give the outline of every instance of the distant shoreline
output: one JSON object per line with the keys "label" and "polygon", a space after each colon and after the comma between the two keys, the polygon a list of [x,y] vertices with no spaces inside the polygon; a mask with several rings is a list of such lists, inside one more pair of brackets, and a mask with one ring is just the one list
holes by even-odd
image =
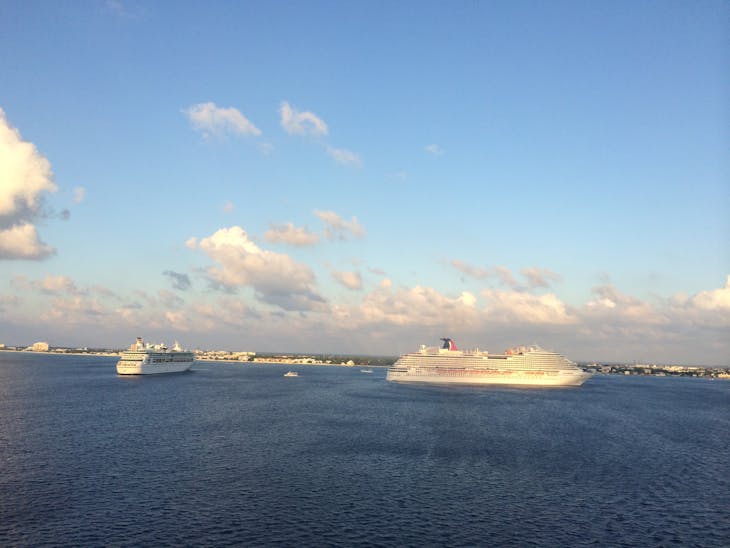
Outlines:
{"label": "distant shoreline", "polygon": [[47,351],[21,350],[16,349],[0,348],[0,352],[8,352],[30,354],[59,355],[89,356],[119,356],[121,352],[105,351],[90,351],[86,352],[76,351],[55,351],[51,350]]}
{"label": "distant shoreline", "polygon": [[[581,363],[579,366],[595,375],[648,376],[661,377],[688,377],[730,380],[730,367],[724,366],[651,365],[643,364],[621,364],[601,365],[594,363]],[[329,363],[313,358],[309,361],[301,361],[304,355],[292,358],[291,354],[278,356],[267,353],[266,357],[253,360],[229,359],[207,355],[195,355],[196,362],[235,363],[257,365],[265,364],[297,366],[348,367],[390,367],[385,363],[367,363],[363,361]],[[113,351],[109,350],[87,351],[70,350],[55,351],[57,350],[40,351],[21,349],[15,348],[0,348],[0,352],[32,354],[36,355],[118,357],[124,350]],[[342,359],[345,355],[338,355]]]}

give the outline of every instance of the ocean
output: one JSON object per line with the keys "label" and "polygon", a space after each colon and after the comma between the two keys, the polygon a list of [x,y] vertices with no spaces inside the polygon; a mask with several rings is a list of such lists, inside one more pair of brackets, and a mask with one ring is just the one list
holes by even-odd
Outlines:
{"label": "ocean", "polygon": [[[730,546],[730,382],[692,378],[595,376],[578,388],[539,389],[406,386],[386,382],[384,368],[365,374],[357,368],[198,362],[190,373],[140,377],[117,377],[114,358],[0,352],[0,546],[226,546]],[[300,372],[297,378],[282,377],[289,368]]]}

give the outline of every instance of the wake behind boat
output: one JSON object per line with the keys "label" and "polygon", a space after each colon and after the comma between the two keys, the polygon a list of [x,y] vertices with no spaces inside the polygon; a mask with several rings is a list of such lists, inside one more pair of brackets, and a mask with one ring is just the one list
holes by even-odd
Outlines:
{"label": "wake behind boat", "polygon": [[421,346],[419,351],[401,356],[388,370],[386,379],[393,382],[414,383],[480,385],[574,386],[581,386],[591,375],[581,369],[573,362],[561,355],[535,346],[511,348],[503,354],[490,354],[484,350],[460,351],[451,339],[445,337],[442,348]]}
{"label": "wake behind boat", "polygon": [[163,344],[153,345],[144,343],[142,338],[138,337],[135,343],[131,345],[129,350],[123,352],[116,366],[117,373],[121,375],[137,375],[182,372],[189,370],[194,363],[194,353],[181,349],[177,341],[173,348],[169,349]]}

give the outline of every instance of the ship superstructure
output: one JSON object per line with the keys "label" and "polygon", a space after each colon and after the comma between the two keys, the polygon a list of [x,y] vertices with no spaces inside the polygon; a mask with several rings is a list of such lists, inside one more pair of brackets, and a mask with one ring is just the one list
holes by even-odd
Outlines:
{"label": "ship superstructure", "polygon": [[144,342],[142,338],[138,337],[135,343],[131,345],[129,350],[122,352],[116,367],[117,373],[121,375],[137,375],[180,372],[189,370],[194,363],[194,356],[193,352],[183,350],[176,341],[173,349],[169,349],[163,344],[152,345]]}
{"label": "ship superstructure", "polygon": [[442,348],[421,346],[418,351],[401,356],[388,370],[386,377],[388,381],[399,382],[444,384],[493,385],[566,386],[580,386],[591,375],[560,354],[534,346],[522,346],[509,349],[502,354],[491,354],[485,351],[476,350],[464,351],[458,350],[452,339],[445,338]]}

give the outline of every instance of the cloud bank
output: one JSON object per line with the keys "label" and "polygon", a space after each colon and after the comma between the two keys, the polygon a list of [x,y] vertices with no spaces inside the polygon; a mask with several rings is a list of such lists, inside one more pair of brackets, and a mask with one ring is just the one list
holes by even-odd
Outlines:
{"label": "cloud bank", "polygon": [[204,271],[206,277],[235,291],[210,292],[137,291],[122,297],[100,287],[85,287],[65,276],[51,276],[35,280],[19,277],[12,282],[16,294],[0,296],[0,308],[18,332],[61,332],[72,327],[77,337],[81,326],[85,338],[94,331],[135,335],[139,325],[146,325],[146,332],[181,330],[208,342],[217,340],[226,349],[235,341],[249,350],[282,350],[282,345],[311,352],[338,351],[394,354],[412,350],[422,343],[433,343],[443,336],[453,336],[462,348],[476,346],[498,352],[510,345],[536,343],[565,353],[572,359],[616,361],[650,360],[654,363],[716,364],[727,366],[730,353],[730,278],[719,288],[647,301],[631,296],[610,285],[596,286],[583,304],[567,304],[556,293],[492,288],[451,293],[424,285],[396,285],[386,277],[367,291],[359,273],[331,270],[330,275],[349,291],[341,300],[326,300],[317,293],[315,276],[308,266],[286,256],[263,249],[249,239],[243,228],[224,228],[201,240],[192,237],[187,246],[202,252],[216,264]]}

